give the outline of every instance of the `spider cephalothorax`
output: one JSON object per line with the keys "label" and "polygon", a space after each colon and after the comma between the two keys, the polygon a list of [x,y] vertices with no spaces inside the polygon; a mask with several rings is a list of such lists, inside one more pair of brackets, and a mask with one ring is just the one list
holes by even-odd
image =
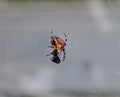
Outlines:
{"label": "spider cephalothorax", "polygon": [[[63,40],[59,37],[55,35],[56,36],[53,36],[51,35],[51,42],[50,40],[51,46],[47,46],[54,49],[53,50],[52,53],[51,53],[46,56],[49,56],[51,54],[53,55],[52,60],[52,61],[56,63],[60,63],[61,62],[59,58],[59,56],[61,53],[62,51],[64,55],[63,58],[63,62],[65,59],[65,54],[66,56],[65,49],[67,39]],[[53,31],[51,31],[51,33],[52,35]],[[65,36],[66,39],[66,34],[64,34]]]}

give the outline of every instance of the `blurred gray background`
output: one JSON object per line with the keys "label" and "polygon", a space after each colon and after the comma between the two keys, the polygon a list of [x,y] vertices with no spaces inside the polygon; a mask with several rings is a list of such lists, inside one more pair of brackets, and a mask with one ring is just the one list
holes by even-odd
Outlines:
{"label": "blurred gray background", "polygon": [[[1,0],[0,3],[0,97],[21,97],[21,95],[33,96],[44,95],[50,95],[47,97],[55,97],[59,95],[67,95],[67,97],[74,95],[99,95],[120,95],[120,30],[120,1],[118,0],[53,0],[55,1],[47,0],[37,1],[31,0]],[[44,56],[52,51],[52,49],[46,47],[50,44],[50,32],[52,28],[55,35],[57,35],[64,39],[64,33],[66,33],[68,40],[66,48],[66,59],[63,63],[59,64],[52,63],[50,59],[53,56],[46,57]]]}

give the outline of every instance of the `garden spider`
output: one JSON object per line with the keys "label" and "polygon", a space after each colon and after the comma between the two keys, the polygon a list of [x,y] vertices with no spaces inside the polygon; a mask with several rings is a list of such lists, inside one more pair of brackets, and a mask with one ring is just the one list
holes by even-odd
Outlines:
{"label": "garden spider", "polygon": [[66,54],[65,49],[66,43],[67,41],[66,34],[64,34],[65,38],[65,40],[63,40],[59,37],[55,35],[53,36],[52,37],[53,30],[51,30],[51,42],[50,40],[51,46],[47,46],[54,49],[53,50],[50,54],[46,55],[47,56],[51,55],[52,54],[53,55],[52,60],[52,61],[56,63],[60,63],[61,62],[59,56],[61,53],[62,51],[63,53],[63,60],[62,61],[66,60],[65,59]]}

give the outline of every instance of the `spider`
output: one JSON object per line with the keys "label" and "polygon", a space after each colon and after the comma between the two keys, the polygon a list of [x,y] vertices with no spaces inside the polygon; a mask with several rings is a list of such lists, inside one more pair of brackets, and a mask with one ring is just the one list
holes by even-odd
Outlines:
{"label": "spider", "polygon": [[64,34],[65,38],[65,40],[63,40],[59,37],[55,35],[53,36],[52,37],[53,30],[51,30],[51,42],[50,40],[51,46],[47,46],[54,49],[53,50],[50,54],[46,55],[47,56],[51,55],[52,53],[53,57],[51,58],[53,62],[58,63],[60,63],[61,62],[59,56],[63,51],[63,60],[62,61],[66,60],[65,59],[66,54],[65,51],[66,42],[67,42],[66,34]]}

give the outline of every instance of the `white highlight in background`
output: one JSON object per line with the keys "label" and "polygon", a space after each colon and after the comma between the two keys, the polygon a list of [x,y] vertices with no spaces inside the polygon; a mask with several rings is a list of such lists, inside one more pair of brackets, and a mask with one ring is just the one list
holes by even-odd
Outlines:
{"label": "white highlight in background", "polygon": [[112,33],[111,32],[113,28],[112,25],[112,21],[108,18],[110,17],[106,16],[106,12],[107,13],[104,6],[103,7],[103,2],[99,0],[88,0],[88,5],[90,6],[92,14],[94,18],[98,23],[97,22],[98,26],[98,30],[100,30],[101,31],[103,36],[107,37],[112,36]]}

